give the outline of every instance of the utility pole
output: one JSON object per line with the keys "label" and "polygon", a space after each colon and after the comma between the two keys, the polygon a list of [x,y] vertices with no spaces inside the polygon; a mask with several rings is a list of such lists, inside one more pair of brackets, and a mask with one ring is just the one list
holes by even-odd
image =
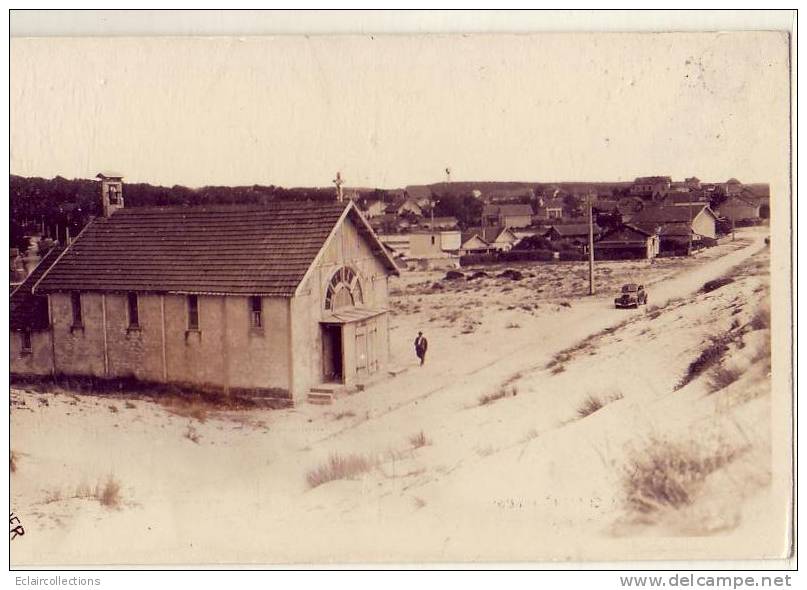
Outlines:
{"label": "utility pole", "polygon": [[594,252],[593,209],[592,201],[593,199],[592,193],[589,193],[588,198],[589,237],[588,243],[589,255],[589,295],[594,295]]}
{"label": "utility pole", "polygon": [[341,173],[337,171],[336,178],[332,182],[336,185],[336,190],[337,202],[343,202],[343,194],[342,185],[344,182],[341,177]]}
{"label": "utility pole", "polygon": [[688,208],[689,212],[688,235],[688,250],[687,255],[691,257],[692,251],[692,223],[693,219],[692,210],[692,192],[691,189],[688,193]]}

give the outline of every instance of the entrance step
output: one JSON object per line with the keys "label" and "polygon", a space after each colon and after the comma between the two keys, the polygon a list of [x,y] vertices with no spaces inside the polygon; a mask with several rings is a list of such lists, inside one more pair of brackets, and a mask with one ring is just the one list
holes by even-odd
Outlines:
{"label": "entrance step", "polygon": [[332,404],[334,397],[332,393],[318,392],[311,390],[308,395],[307,398],[308,403],[319,405],[328,405]]}
{"label": "entrance step", "polygon": [[311,387],[307,398],[309,403],[318,404],[330,404],[337,398],[356,391],[355,387],[349,387],[340,383],[323,383]]}
{"label": "entrance step", "polygon": [[391,376],[395,377],[408,370],[409,366],[392,366],[388,368],[388,374]]}

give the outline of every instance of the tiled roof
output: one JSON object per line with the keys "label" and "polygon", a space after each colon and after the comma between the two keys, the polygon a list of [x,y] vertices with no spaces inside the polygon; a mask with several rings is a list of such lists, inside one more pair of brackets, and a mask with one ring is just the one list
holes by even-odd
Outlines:
{"label": "tiled roof", "polygon": [[[690,207],[686,206],[660,206],[656,207],[648,207],[637,213],[632,219],[632,223],[643,223],[652,222],[661,224],[672,223],[680,223],[689,222],[690,218]],[[693,202],[691,215],[693,219],[704,210],[710,210],[706,204]]]}
{"label": "tiled roof", "polygon": [[61,247],[53,247],[40,261],[38,265],[19,287],[11,293],[9,322],[11,330],[39,330],[48,328],[48,308],[47,297],[32,294],[32,286],[41,279],[47,269],[51,266],[62,251]]}
{"label": "tiled roof", "polygon": [[500,226],[487,226],[485,227],[474,227],[468,228],[468,231],[463,233],[464,236],[472,237],[474,234],[481,238],[486,242],[490,244],[496,241],[499,237],[507,228]]}
{"label": "tiled roof", "polygon": [[637,177],[634,182],[637,183],[668,183],[672,181],[671,176],[649,176],[647,177]]}
{"label": "tiled roof", "polygon": [[[552,227],[561,237],[572,236],[588,235],[589,231],[589,227],[588,222],[584,224],[565,224],[553,225]],[[596,224],[593,225],[593,233],[596,234],[600,232],[600,227]]]}
{"label": "tiled roof", "polygon": [[641,228],[626,224],[613,231],[606,232],[598,243],[621,243],[642,241],[646,241],[648,237],[653,236],[652,232]]}
{"label": "tiled roof", "polygon": [[85,229],[35,288],[37,292],[74,290],[95,291],[129,291],[292,296],[347,207],[358,229],[373,242],[373,250],[393,272],[394,264],[360,216],[353,203],[274,202],[266,206],[158,207],[121,209],[108,218],[98,218]]}

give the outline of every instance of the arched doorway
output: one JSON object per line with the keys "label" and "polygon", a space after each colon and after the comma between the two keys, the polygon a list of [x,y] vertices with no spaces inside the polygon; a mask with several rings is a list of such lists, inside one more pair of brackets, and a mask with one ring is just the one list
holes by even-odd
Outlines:
{"label": "arched doorway", "polygon": [[[360,280],[358,275],[351,267],[343,266],[333,274],[327,285],[324,300],[324,310],[327,314],[350,308],[361,307],[365,304]],[[326,382],[344,383],[344,343],[343,336],[344,324],[336,322],[323,322],[322,327],[322,345],[323,377]]]}

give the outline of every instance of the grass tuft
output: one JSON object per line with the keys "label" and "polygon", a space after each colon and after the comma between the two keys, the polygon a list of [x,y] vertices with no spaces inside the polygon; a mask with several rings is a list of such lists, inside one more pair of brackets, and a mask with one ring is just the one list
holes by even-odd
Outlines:
{"label": "grass tuft", "polygon": [[577,413],[580,418],[582,418],[594,413],[604,407],[605,403],[598,397],[591,395],[586,398],[581,406],[577,409]]}
{"label": "grass tuft", "polygon": [[408,439],[413,448],[417,449],[426,446],[430,444],[430,442],[422,430],[417,433],[412,435]]}
{"label": "grass tuft", "polygon": [[709,379],[709,389],[710,393],[715,393],[727,387],[738,380],[742,376],[743,372],[736,368],[723,366],[717,366],[712,372]]}
{"label": "grass tuft", "polygon": [[707,449],[703,444],[692,441],[685,443],[653,438],[645,448],[631,455],[622,471],[622,483],[626,502],[630,508],[638,512],[647,513],[664,508],[680,508],[692,502],[701,484],[707,476],[735,459],[743,449],[722,443]]}
{"label": "grass tuft", "polygon": [[119,482],[111,474],[107,479],[103,486],[97,489],[95,496],[102,505],[108,508],[118,508],[121,501],[121,487]]}
{"label": "grass tuft", "polygon": [[306,476],[306,480],[310,488],[314,488],[334,480],[347,479],[353,479],[360,475],[371,471],[378,466],[378,460],[367,456],[355,454],[347,455],[342,455],[335,453],[329,457],[327,462],[309,471]]}
{"label": "grass tuft", "polygon": [[704,293],[708,293],[729,284],[734,282],[734,279],[730,277],[723,277],[706,282],[703,286],[701,290]]}
{"label": "grass tuft", "polygon": [[710,343],[703,349],[698,357],[690,363],[685,374],[675,389],[681,389],[706,371],[719,363],[728,350],[728,343],[732,340],[732,335],[725,335],[714,337]]}

